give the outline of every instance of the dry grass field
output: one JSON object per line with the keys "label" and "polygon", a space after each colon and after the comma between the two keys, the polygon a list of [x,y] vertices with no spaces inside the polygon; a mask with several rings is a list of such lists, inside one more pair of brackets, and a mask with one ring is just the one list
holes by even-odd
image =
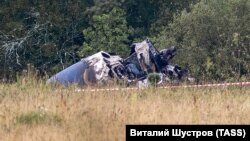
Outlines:
{"label": "dry grass field", "polygon": [[0,141],[94,141],[110,141],[125,140],[125,125],[128,124],[250,124],[250,86],[242,87],[238,86],[214,88],[174,88],[164,89],[150,88],[141,90],[127,91],[121,91],[90,92],[88,91],[76,92],[74,88],[65,89],[59,88],[55,88],[45,85],[41,82],[29,81],[23,82],[22,81],[12,84],[0,84]]}

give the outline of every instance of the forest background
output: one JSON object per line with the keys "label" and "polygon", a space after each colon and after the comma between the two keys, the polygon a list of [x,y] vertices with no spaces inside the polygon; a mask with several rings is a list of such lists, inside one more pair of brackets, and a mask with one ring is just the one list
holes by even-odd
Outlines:
{"label": "forest background", "polygon": [[102,50],[109,52],[113,52],[125,58],[129,55],[129,46],[134,42],[139,42],[143,40],[147,37],[151,39],[154,45],[158,49],[167,48],[171,46],[177,46],[177,55],[170,63],[177,64],[190,70],[191,74],[195,77],[197,82],[238,81],[242,81],[249,80],[250,64],[250,0],[53,0],[1,0],[0,5],[0,66],[0,79],[5,82],[15,81],[21,75],[33,69],[40,78],[46,78],[80,60],[80,59]]}

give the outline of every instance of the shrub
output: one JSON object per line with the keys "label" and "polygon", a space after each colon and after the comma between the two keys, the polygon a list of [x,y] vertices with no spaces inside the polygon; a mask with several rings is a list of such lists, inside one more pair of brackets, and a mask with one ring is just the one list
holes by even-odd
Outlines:
{"label": "shrub", "polygon": [[151,73],[149,74],[148,75],[148,80],[150,84],[155,86],[160,80],[161,79],[159,74],[155,73]]}

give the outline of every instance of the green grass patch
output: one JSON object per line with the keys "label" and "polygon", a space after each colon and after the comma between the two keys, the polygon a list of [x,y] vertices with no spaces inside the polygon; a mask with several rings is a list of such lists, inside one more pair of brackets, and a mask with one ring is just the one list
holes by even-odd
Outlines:
{"label": "green grass patch", "polygon": [[61,125],[63,120],[59,115],[47,112],[37,111],[31,111],[33,112],[23,113],[21,114],[16,117],[16,123],[21,124],[33,125],[37,124],[41,124],[56,125]]}

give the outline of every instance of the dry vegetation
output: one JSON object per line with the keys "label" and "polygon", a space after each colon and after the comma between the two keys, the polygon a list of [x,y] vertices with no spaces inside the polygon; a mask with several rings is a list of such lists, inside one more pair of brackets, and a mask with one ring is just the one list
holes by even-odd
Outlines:
{"label": "dry vegetation", "polygon": [[61,141],[93,141],[91,140],[102,141],[125,140],[125,125],[128,124],[250,124],[250,87],[201,88],[203,89],[193,88],[163,89],[150,88],[145,90],[133,91],[86,92],[77,92],[72,88],[65,90],[58,88],[53,88],[49,86],[45,86],[42,82],[20,82],[13,84],[0,84],[0,140],[3,141]]}

